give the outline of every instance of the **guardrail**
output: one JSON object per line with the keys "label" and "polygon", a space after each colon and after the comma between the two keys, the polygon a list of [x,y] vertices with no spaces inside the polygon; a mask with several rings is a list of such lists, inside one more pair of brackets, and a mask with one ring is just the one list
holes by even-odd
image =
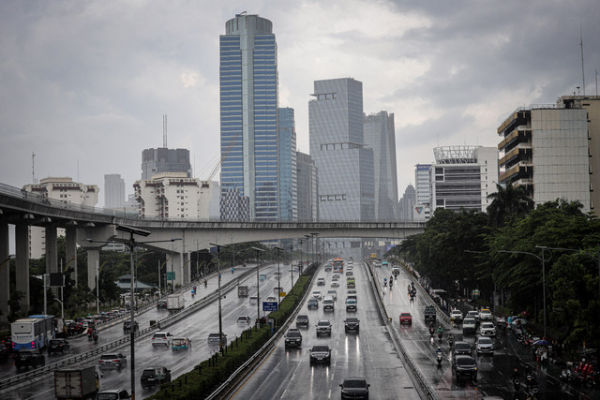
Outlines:
{"label": "guardrail", "polygon": [[[25,382],[30,383],[46,376],[46,373],[94,358],[100,355],[108,350],[123,347],[130,343],[130,336],[126,336],[121,338],[100,346],[87,352],[71,356],[28,372],[0,380],[0,391],[10,386],[15,387],[20,384]],[[218,292],[214,291],[189,307],[178,313],[169,316],[157,321],[157,324],[143,329],[134,337],[136,341],[143,339],[147,337],[156,330],[167,327],[196,312],[205,307],[218,297]],[[230,291],[237,285],[239,281],[245,279],[255,271],[256,267],[252,267],[246,271],[237,279],[230,281],[221,288],[222,294]]]}
{"label": "guardrail", "polygon": [[437,400],[438,398],[437,394],[429,388],[423,376],[412,360],[409,356],[401,341],[392,325],[392,320],[389,316],[386,309],[378,287],[376,282],[378,282],[372,269],[370,262],[365,262],[366,265],[369,272],[369,279],[374,296],[375,297],[379,312],[384,321],[385,326],[392,340],[394,346],[401,357],[409,376],[413,382],[418,393],[421,398]]}
{"label": "guardrail", "polygon": [[[259,362],[263,360],[273,347],[276,341],[279,340],[301,309],[311,290],[307,290],[295,309],[290,315],[284,324],[280,326],[271,338],[252,356],[243,364],[229,376],[229,378],[204,400],[212,400],[228,398],[231,393],[238,387]],[[309,286],[314,279],[315,273],[313,273],[309,282]]]}

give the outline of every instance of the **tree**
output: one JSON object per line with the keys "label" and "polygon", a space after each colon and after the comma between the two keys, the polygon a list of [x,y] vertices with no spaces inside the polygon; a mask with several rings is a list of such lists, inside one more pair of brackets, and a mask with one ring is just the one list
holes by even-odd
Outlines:
{"label": "tree", "polygon": [[503,226],[509,219],[517,217],[521,217],[525,215],[534,208],[534,203],[528,194],[525,186],[519,186],[515,187],[510,183],[505,187],[496,183],[497,192],[488,195],[488,199],[493,199],[487,209],[487,213],[489,217],[490,223],[493,227]]}

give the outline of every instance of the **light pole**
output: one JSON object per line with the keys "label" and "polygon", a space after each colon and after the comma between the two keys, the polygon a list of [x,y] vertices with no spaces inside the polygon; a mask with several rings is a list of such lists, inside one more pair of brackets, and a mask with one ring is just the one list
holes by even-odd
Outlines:
{"label": "light pole", "polygon": [[[299,243],[300,257],[300,265],[303,266],[302,254],[303,248],[302,250],[303,244],[303,240],[301,239],[299,239]],[[301,268],[299,271],[300,274],[301,270]]]}
{"label": "light pole", "polygon": [[307,262],[309,265],[310,267],[310,260],[312,257],[312,250],[311,252],[312,246],[312,236],[310,235],[304,235],[305,239],[306,237],[307,247]]}
{"label": "light pole", "polygon": [[256,251],[256,260],[257,266],[256,264],[257,288],[257,317],[256,326],[258,327],[260,316],[260,302],[259,281],[259,256],[260,252],[264,252],[265,250],[261,248],[253,247],[250,248]]}
{"label": "light pole", "polygon": [[280,275],[280,269],[281,253],[284,249],[280,247],[274,246],[276,247],[273,247],[278,253],[277,267],[278,275],[277,273],[278,279],[278,309],[281,302],[281,297],[280,299],[281,294]]}
{"label": "light pole", "polygon": [[224,349],[222,347],[223,343],[222,322],[221,299],[221,283],[220,260],[219,253],[221,245],[214,243],[209,243],[209,245],[215,246],[217,250],[217,261],[218,283],[218,308],[219,330],[219,349],[222,354]]}
{"label": "light pole", "polygon": [[314,256],[314,263],[318,263],[319,262],[318,257],[318,237],[319,233],[318,232],[314,232],[310,235],[314,237],[314,244],[313,248]]}

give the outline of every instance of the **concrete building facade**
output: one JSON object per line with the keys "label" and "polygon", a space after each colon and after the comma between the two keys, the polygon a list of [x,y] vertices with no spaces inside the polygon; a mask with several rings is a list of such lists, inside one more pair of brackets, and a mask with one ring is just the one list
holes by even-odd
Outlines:
{"label": "concrete building facade", "polygon": [[279,168],[280,188],[279,192],[280,198],[280,221],[296,221],[298,217],[297,202],[297,181],[296,138],[294,112],[294,108],[278,108],[278,115],[279,158]]}
{"label": "concrete building facade", "polygon": [[105,208],[116,209],[121,209],[125,207],[125,183],[120,174],[104,174],[104,190],[105,188],[104,200]]}
{"label": "concrete building facade", "polygon": [[398,204],[398,219],[401,221],[415,221],[415,216],[416,192],[414,187],[409,184],[406,188],[404,193]]}
{"label": "concrete building facade", "polygon": [[190,162],[190,155],[189,150],[181,148],[176,149],[162,148],[150,148],[142,150],[142,169],[141,180],[150,180],[154,175],[169,172],[184,173],[188,178],[192,177],[192,170]]}
{"label": "concrete building facade", "polygon": [[314,222],[318,221],[318,175],[316,166],[310,155],[298,151],[296,156],[297,176],[297,198],[298,222]]}

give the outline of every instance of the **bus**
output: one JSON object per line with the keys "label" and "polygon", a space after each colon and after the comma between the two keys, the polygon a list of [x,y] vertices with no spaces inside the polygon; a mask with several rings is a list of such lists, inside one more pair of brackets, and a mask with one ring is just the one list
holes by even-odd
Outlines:
{"label": "bus", "polygon": [[344,265],[343,259],[338,257],[339,258],[335,258],[332,260],[333,272],[343,273],[343,269]]}
{"label": "bus", "polygon": [[31,315],[27,318],[19,319],[11,324],[11,338],[13,351],[18,351],[22,349],[34,349],[41,350],[45,348],[50,340],[55,338],[55,327],[54,316],[50,315]]}

